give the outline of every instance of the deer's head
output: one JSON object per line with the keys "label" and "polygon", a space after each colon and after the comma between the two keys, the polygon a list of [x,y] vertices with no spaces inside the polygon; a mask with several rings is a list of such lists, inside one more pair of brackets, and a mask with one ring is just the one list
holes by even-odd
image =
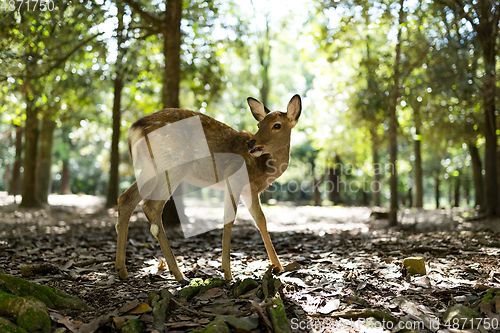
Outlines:
{"label": "deer's head", "polygon": [[266,154],[271,154],[284,148],[290,145],[290,137],[292,128],[295,126],[301,113],[301,99],[299,95],[295,95],[290,100],[287,107],[287,112],[275,111],[271,111],[265,107],[262,103],[250,96],[247,100],[254,118],[259,122],[258,126],[259,128],[257,132],[251,139],[246,142],[249,149],[249,153],[256,157]]}

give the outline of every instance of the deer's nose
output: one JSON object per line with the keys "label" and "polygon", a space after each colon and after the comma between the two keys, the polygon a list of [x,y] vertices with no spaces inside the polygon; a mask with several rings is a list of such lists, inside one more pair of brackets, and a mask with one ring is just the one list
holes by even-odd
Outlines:
{"label": "deer's nose", "polygon": [[253,148],[256,142],[256,140],[248,140],[247,143],[247,147],[249,148]]}

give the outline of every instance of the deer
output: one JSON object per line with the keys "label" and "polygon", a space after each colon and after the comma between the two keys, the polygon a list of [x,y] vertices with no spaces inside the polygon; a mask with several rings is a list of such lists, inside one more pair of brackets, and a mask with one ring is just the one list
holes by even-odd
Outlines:
{"label": "deer", "polygon": [[[268,232],[266,218],[262,210],[260,194],[286,170],[289,164],[291,131],[298,121],[302,108],[300,95],[296,94],[290,99],[286,112],[271,111],[259,101],[251,97],[247,98],[251,113],[258,122],[258,131],[254,134],[241,130],[236,130],[202,113],[183,109],[169,108],[161,110],[137,120],[130,128],[128,139],[130,155],[135,169],[138,163],[139,177],[136,169],[136,180],[117,200],[118,219],[116,224],[117,244],[115,268],[120,279],[128,279],[128,274],[125,263],[127,236],[130,219],[137,205],[144,199],[142,209],[150,224],[150,231],[159,243],[170,272],[178,282],[185,284],[190,282],[181,271],[171,248],[162,223],[162,211],[166,202],[182,181],[194,184],[224,183],[224,221],[222,243],[222,271],[226,280],[231,280],[230,253],[231,234],[240,197],[242,198],[260,233],[268,256],[275,270],[279,273],[283,269]],[[189,127],[181,127],[176,136],[190,139],[194,134],[186,133],[192,129],[198,129],[205,136],[199,138],[199,143],[188,145],[182,140],[169,137],[169,132],[162,132],[162,128],[169,128],[182,122],[190,123]],[[172,162],[167,173],[157,169],[159,164]],[[202,146],[206,146],[205,155],[197,156]],[[148,175],[156,172],[157,178],[147,179]],[[142,163],[140,159],[145,160],[153,159],[154,163]],[[184,164],[186,154],[194,154]],[[218,156],[231,156],[222,160],[216,161]]]}

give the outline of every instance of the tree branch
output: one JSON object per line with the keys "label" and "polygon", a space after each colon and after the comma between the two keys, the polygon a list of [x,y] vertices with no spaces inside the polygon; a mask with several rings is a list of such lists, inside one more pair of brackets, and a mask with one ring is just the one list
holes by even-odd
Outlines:
{"label": "tree branch", "polygon": [[[427,54],[428,51],[435,45],[437,41],[443,38],[450,33],[448,29],[447,31],[443,32],[441,36],[439,38],[435,38],[421,53],[419,57],[416,59],[414,63],[409,66],[409,70],[404,74],[403,73],[401,83],[404,83],[405,81],[410,75],[413,71],[422,61]],[[455,20],[451,23],[450,27],[451,27],[458,23],[467,14],[466,12],[462,10],[462,12],[463,12],[461,16],[455,18]],[[437,0],[438,2],[442,3],[446,2],[441,0]],[[455,0],[458,1],[460,0]]]}
{"label": "tree branch", "polygon": [[53,70],[60,66],[60,65],[64,63],[76,52],[83,46],[93,39],[100,35],[104,34],[104,31],[99,33],[92,36],[87,39],[83,40],[61,58],[57,59],[55,63],[46,70],[38,74],[34,75],[30,75],[24,76],[25,78],[32,79],[37,79],[47,75]]}
{"label": "tree branch", "polygon": [[163,24],[162,19],[149,13],[143,10],[142,9],[140,5],[134,0],[122,0],[128,5],[135,11],[145,20],[149,23],[157,26]]}

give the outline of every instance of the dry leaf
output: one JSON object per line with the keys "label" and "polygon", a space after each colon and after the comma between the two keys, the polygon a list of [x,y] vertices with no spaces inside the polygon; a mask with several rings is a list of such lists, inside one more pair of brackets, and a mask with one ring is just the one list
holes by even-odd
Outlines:
{"label": "dry leaf", "polygon": [[132,309],[126,312],[129,314],[141,314],[149,312],[153,311],[152,310],[152,309],[148,304],[144,303],[140,303],[139,305]]}
{"label": "dry leaf", "polygon": [[224,294],[224,291],[220,288],[214,288],[207,290],[204,294],[199,297],[208,298],[213,298],[218,297]]}
{"label": "dry leaf", "polygon": [[283,267],[283,271],[286,272],[295,271],[300,269],[303,267],[296,261],[293,262],[288,264]]}
{"label": "dry leaf", "polygon": [[328,314],[334,311],[339,309],[340,305],[340,300],[338,299],[334,299],[326,302],[326,303],[322,308],[318,309],[318,312],[324,314]]}
{"label": "dry leaf", "polygon": [[115,327],[120,328],[126,321],[126,319],[122,317],[113,317],[112,319],[115,326]]}
{"label": "dry leaf", "polygon": [[158,270],[165,270],[167,267],[166,261],[164,260],[160,260],[158,263]]}

